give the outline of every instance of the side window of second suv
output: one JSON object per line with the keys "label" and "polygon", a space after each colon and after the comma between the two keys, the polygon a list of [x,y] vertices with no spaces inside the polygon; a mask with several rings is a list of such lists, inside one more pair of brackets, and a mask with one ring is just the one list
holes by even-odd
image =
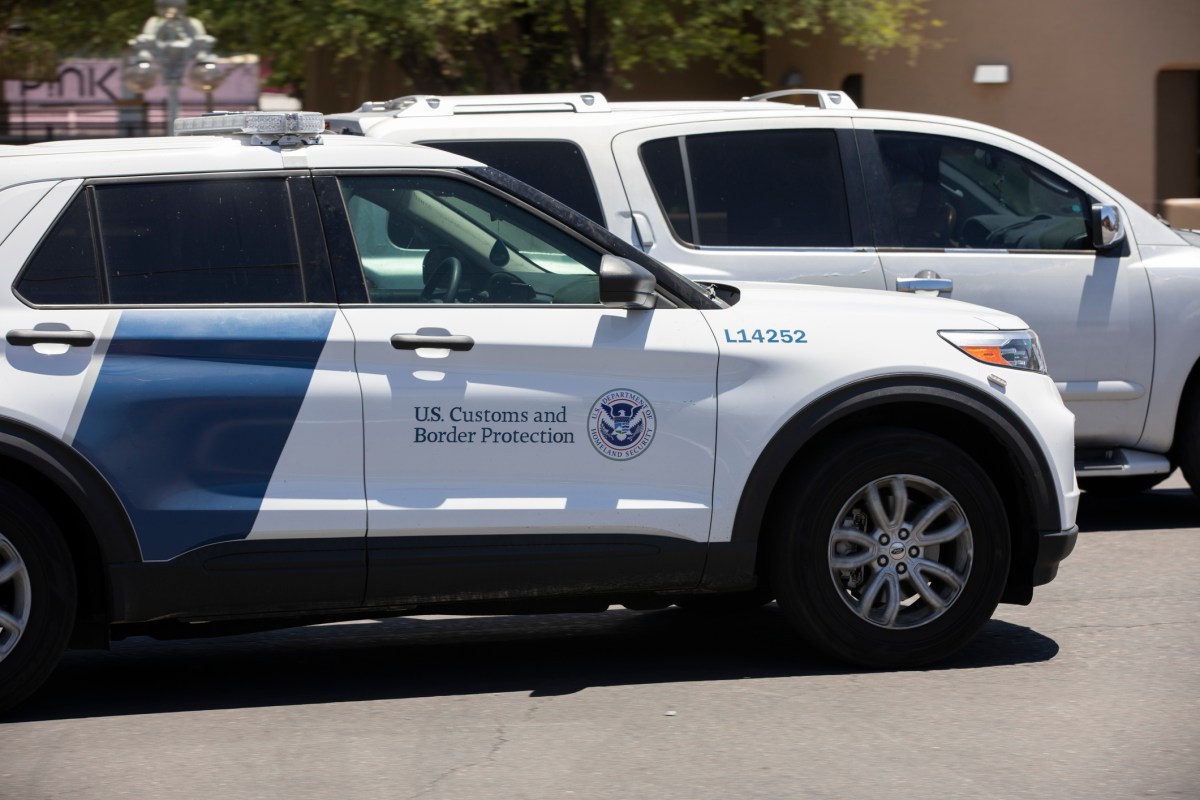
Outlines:
{"label": "side window of second suv", "polygon": [[[1029,160],[1002,149],[969,140],[907,132],[877,131],[859,138],[868,164],[867,172],[877,177],[870,191],[878,245],[887,248],[977,248],[1019,250],[1078,250],[1091,248],[1088,226],[1090,202],[1087,194]],[[879,170],[869,169],[873,157],[878,159]]]}
{"label": "side window of second suv", "polygon": [[653,140],[641,145],[640,154],[650,181],[676,237],[684,243],[701,247],[850,247],[853,242],[837,138],[832,129],[799,130],[767,130],[712,133]]}

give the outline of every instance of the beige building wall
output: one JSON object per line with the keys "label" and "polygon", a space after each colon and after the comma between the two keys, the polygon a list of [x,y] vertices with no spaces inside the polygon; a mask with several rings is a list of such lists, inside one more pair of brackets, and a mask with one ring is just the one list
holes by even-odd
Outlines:
{"label": "beige building wall", "polygon": [[335,60],[329,51],[311,48],[306,55],[304,104],[306,109],[329,113],[345,112],[358,108],[364,101],[385,101],[414,92],[397,66],[387,59],[374,59],[367,63]]}
{"label": "beige building wall", "polygon": [[[1159,202],[1189,186],[1196,195],[1196,130],[1200,114],[1200,98],[1193,72],[1165,81],[1163,108],[1159,108],[1159,73],[1165,70],[1200,70],[1200,0],[929,0],[930,17],[945,21],[946,27],[929,31],[942,40],[940,47],[923,50],[912,65],[905,54],[894,53],[871,60],[827,37],[802,48],[777,39],[769,42],[765,60],[766,78],[778,89],[801,74],[805,88],[840,88],[848,75],[862,74],[864,106],[963,117],[1011,130],[1056,151],[1095,174],[1149,209],[1159,209]],[[1010,82],[986,85],[972,82],[976,65],[1008,64]],[[1158,128],[1163,127],[1164,147],[1160,149]]]}
{"label": "beige building wall", "polygon": [[[609,100],[734,100],[763,91],[761,80],[741,75],[721,75],[710,63],[699,61],[686,70],[661,72],[650,68],[638,68],[629,75],[632,86],[615,88],[605,94]],[[756,71],[760,67],[756,64],[751,67]]]}
{"label": "beige building wall", "polygon": [[[429,93],[430,89],[413,85],[395,63],[381,57],[365,63],[345,61],[337,63],[328,51],[314,50],[307,54],[305,106],[323,112],[335,112],[351,110],[366,100],[386,100],[409,94]],[[649,68],[637,68],[627,77],[631,84],[627,87],[615,87],[604,94],[611,100],[735,99],[762,91],[762,80],[742,75],[722,75],[709,63],[701,61],[684,71],[662,72]],[[754,63],[750,69],[757,70],[759,65]]]}
{"label": "beige building wall", "polygon": [[[721,76],[702,63],[679,73],[634,72],[632,88],[609,91],[611,99],[728,99],[801,81],[804,88],[841,88],[847,76],[861,75],[864,106],[954,116],[980,121],[1026,136],[1078,163],[1147,208],[1168,214],[1190,213],[1177,222],[1200,228],[1200,200],[1193,201],[1190,212],[1177,211],[1188,204],[1163,205],[1166,198],[1200,197],[1200,0],[928,0],[929,18],[941,19],[946,26],[928,31],[940,44],[922,50],[911,64],[906,53],[895,52],[871,59],[827,36],[801,47],[784,40],[769,40],[763,59],[764,84],[746,78]],[[393,63],[331,65],[329,55],[314,51],[308,68],[308,106],[326,111],[345,111],[368,99],[382,100],[414,91]],[[973,81],[976,65],[1007,65],[1009,83],[980,85]]]}

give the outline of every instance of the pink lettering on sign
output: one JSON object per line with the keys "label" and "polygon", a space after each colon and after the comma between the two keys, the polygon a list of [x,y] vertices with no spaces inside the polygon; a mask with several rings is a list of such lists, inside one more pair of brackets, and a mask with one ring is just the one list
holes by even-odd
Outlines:
{"label": "pink lettering on sign", "polygon": [[[123,97],[131,97],[121,83],[121,60],[84,59],[63,62],[58,66],[57,79],[51,82],[4,81],[4,98],[12,104],[23,102],[44,105],[65,105],[80,106],[113,105]],[[227,73],[225,79],[213,92],[213,102],[216,107],[222,105],[253,106],[257,104],[260,90],[258,61],[232,61],[220,60]],[[206,95],[185,84],[180,88],[180,102],[185,105],[205,105]],[[167,89],[160,83],[142,96],[151,103],[166,101]]]}

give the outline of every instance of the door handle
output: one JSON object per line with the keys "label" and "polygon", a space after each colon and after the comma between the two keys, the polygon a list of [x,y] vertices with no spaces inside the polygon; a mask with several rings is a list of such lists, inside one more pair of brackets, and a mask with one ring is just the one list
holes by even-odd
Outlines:
{"label": "door handle", "polygon": [[649,219],[646,214],[642,212],[634,211],[631,216],[641,244],[641,249],[645,252],[649,253],[654,246],[655,242],[654,234]]}
{"label": "door handle", "polygon": [[10,330],[6,336],[7,343],[13,346],[32,346],[38,344],[63,344],[73,347],[88,347],[95,343],[95,336],[92,332],[83,330]]}
{"label": "door handle", "polygon": [[396,334],[391,337],[392,347],[399,350],[413,350],[425,348],[447,349],[453,351],[470,351],[474,345],[474,341],[472,337],[464,335],[432,335],[410,334]]}
{"label": "door handle", "polygon": [[632,222],[632,230],[633,236],[636,241],[635,245],[644,252],[648,253],[652,250],[655,243],[653,230],[648,217],[644,212],[636,211],[619,211],[618,215],[623,218],[630,218]]}
{"label": "door handle", "polygon": [[910,278],[897,277],[896,286],[896,291],[928,294],[952,293],[954,280],[940,277],[932,270],[923,270],[915,276]]}

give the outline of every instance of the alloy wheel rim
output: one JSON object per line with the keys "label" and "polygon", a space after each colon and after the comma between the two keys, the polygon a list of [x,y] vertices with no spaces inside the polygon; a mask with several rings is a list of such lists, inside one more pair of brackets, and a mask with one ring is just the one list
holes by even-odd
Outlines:
{"label": "alloy wheel rim", "polygon": [[15,546],[4,535],[0,533],[0,661],[10,654],[28,626],[32,596],[28,568]]}
{"label": "alloy wheel rim", "polygon": [[860,619],[884,629],[903,629],[919,627],[940,618],[958,600],[967,584],[973,560],[973,536],[965,512],[951,493],[932,480],[909,474],[896,474],[873,480],[856,491],[842,508],[829,538],[828,561],[831,577],[841,599]]}

